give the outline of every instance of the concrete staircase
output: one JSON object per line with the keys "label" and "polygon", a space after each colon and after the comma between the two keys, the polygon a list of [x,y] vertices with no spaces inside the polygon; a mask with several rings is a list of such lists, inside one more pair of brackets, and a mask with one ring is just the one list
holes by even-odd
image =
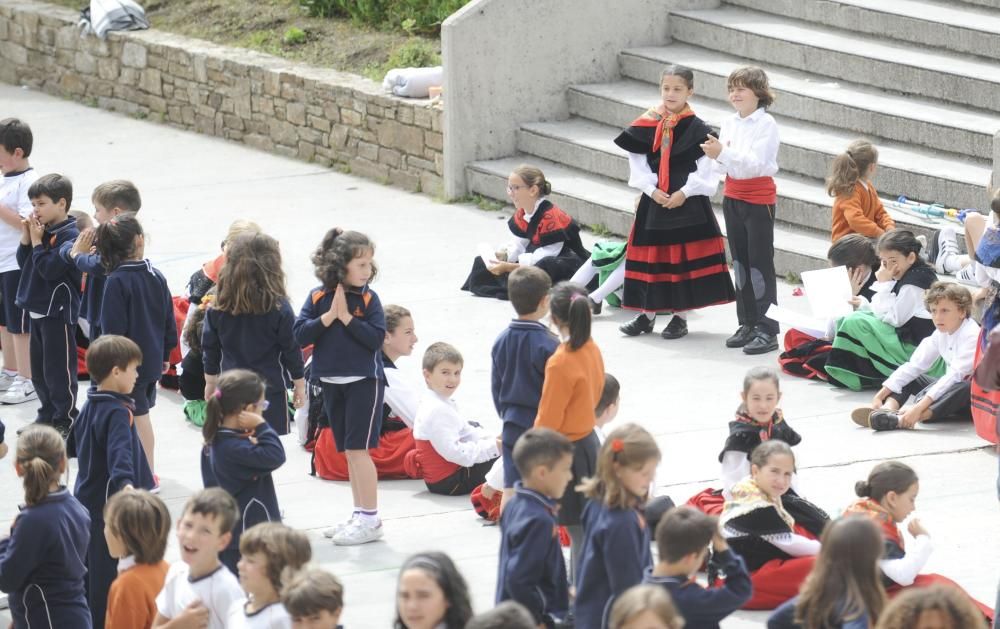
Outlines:
{"label": "concrete staircase", "polygon": [[[541,167],[553,184],[553,200],[587,225],[601,225],[618,234],[629,233],[637,192],[627,187],[628,166],[625,154],[612,143],[621,128],[659,100],[658,81],[663,67],[675,62],[695,71],[696,95],[691,104],[698,115],[714,126],[733,111],[726,99],[726,77],[736,67],[752,64],[765,68],[778,99],[771,109],[781,131],[775,259],[779,274],[824,267],[829,238],[831,200],[825,193],[823,181],[832,160],[853,138],[866,137],[878,146],[881,158],[874,184],[887,200],[900,195],[959,208],[986,208],[985,188],[992,172],[993,137],[1000,129],[1000,0],[727,0],[716,10],[671,12],[669,45],[620,51],[621,80],[609,84],[574,85],[567,91],[570,119],[522,124],[517,139],[518,154],[506,158],[472,163],[465,169],[470,190],[488,197],[505,200],[506,177],[516,165],[526,162]],[[947,224],[895,213],[896,222],[922,234]],[[716,205],[721,209],[721,185]]]}

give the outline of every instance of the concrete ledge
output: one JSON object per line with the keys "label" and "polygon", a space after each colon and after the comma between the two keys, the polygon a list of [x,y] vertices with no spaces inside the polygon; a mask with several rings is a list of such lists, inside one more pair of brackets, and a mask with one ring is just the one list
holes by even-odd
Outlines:
{"label": "concrete ledge", "polygon": [[727,52],[752,59],[904,93],[918,95],[995,111],[1000,110],[1000,104],[995,97],[1000,85],[1000,68],[997,64],[956,54],[922,48],[917,44],[885,43],[880,39],[814,25],[776,15],[728,7],[717,10],[671,13],[671,34],[676,40],[708,48],[715,48],[720,41],[726,41]]}
{"label": "concrete ledge", "polygon": [[[818,80],[817,75],[761,64],[768,74],[771,86],[778,96],[770,111],[793,118],[823,124],[867,135],[985,159],[992,159],[992,135],[1000,129],[1000,118],[994,114],[911,96],[904,97],[870,87],[842,81]],[[676,43],[665,47],[625,50],[620,56],[622,75],[656,85],[664,65],[675,63],[692,68],[696,72],[696,94],[720,101],[727,100],[726,80],[730,72],[746,65],[746,60],[712,50]],[[572,110],[574,94],[571,86],[570,99]]]}
{"label": "concrete ledge", "polygon": [[[474,160],[492,159],[512,154],[515,149],[514,133],[521,122],[565,118],[568,114],[565,90],[571,83],[613,80],[618,75],[617,56],[621,49],[633,46],[661,44],[667,41],[668,4],[662,0],[616,0],[613,7],[605,0],[474,0],[448,18],[442,26],[442,46],[445,74],[445,193],[450,199],[465,194],[465,165]],[[717,1],[683,0],[684,7],[707,8],[717,5]]]}
{"label": "concrete ledge", "polygon": [[111,33],[106,41],[78,35],[76,12],[29,0],[0,0],[0,81],[33,87],[100,107],[243,143],[268,152],[342,168],[364,177],[438,195],[442,189],[443,143],[440,112],[424,101],[400,99],[383,93],[380,86],[363,77],[286,60],[248,50],[228,47],[155,30]]}
{"label": "concrete ledge", "polygon": [[966,54],[1000,59],[1000,17],[997,13],[954,2],[949,5],[912,0],[896,0],[877,2],[866,0],[727,0],[728,4],[735,5],[815,23],[907,42],[931,46]]}

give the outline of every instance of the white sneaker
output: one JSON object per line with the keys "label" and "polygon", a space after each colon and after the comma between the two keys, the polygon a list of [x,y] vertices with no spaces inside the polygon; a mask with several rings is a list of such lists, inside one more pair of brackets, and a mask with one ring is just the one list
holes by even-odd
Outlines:
{"label": "white sneaker", "polygon": [[15,382],[17,378],[16,375],[12,376],[4,372],[0,371],[0,391],[5,391],[9,389]]}
{"label": "white sneaker", "polygon": [[937,254],[934,263],[935,270],[939,273],[946,273],[951,274],[960,270],[959,264],[960,252],[958,245],[956,230],[949,226],[941,229],[938,234],[937,239]]}
{"label": "white sneaker", "polygon": [[962,284],[976,287],[980,287],[976,277],[976,262],[971,262],[971,263],[962,268],[955,276],[958,282]]}
{"label": "white sneaker", "polygon": [[37,395],[34,387],[30,380],[24,379],[18,377],[13,384],[9,387],[4,395],[0,397],[0,403],[7,404],[18,404],[37,399]]}
{"label": "white sneaker", "polygon": [[341,546],[346,546],[359,545],[376,541],[383,537],[383,527],[381,522],[375,526],[366,525],[359,520],[355,520],[333,537],[333,544]]}
{"label": "white sneaker", "polygon": [[333,538],[349,526],[355,521],[356,517],[353,513],[352,516],[347,520],[337,524],[330,528],[323,531],[323,536],[327,538]]}

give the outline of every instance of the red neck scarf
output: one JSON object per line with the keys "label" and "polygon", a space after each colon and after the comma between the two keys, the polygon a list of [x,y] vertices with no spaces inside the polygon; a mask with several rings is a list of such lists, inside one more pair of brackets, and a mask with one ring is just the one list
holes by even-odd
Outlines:
{"label": "red neck scarf", "polygon": [[904,548],[904,540],[895,521],[889,512],[877,502],[870,498],[862,498],[854,503],[845,510],[844,515],[852,515],[854,514],[863,515],[874,520],[881,530],[886,538],[894,542],[902,549]]}
{"label": "red neck scarf", "polygon": [[684,109],[676,114],[668,111],[661,105],[654,109],[650,109],[632,123],[633,126],[656,127],[652,148],[652,152],[661,152],[658,173],[658,187],[664,191],[669,190],[669,170],[670,154],[673,141],[673,130],[682,119],[696,115],[689,105],[685,105]]}

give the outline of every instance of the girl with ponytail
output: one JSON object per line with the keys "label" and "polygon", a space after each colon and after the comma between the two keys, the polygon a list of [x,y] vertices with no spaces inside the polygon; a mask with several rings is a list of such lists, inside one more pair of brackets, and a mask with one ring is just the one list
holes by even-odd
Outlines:
{"label": "girl with ponytail", "polygon": [[877,167],[878,155],[877,149],[867,140],[854,140],[845,151],[834,159],[827,181],[827,193],[834,198],[833,208],[831,241],[835,242],[847,234],[857,233],[870,238],[878,238],[887,231],[895,228],[895,222],[886,211],[871,180]]}
{"label": "girl with ponytail", "polygon": [[240,535],[254,525],[263,522],[281,522],[281,517],[271,473],[285,463],[285,452],[277,434],[262,416],[269,406],[265,396],[265,381],[253,371],[239,369],[222,372],[213,393],[206,399],[206,418],[202,430],[205,443],[201,462],[204,487],[221,487],[238,502],[240,517],[229,546],[220,554],[220,560],[236,575],[239,556]]}
{"label": "girl with ponytail", "polygon": [[589,255],[582,243],[579,226],[573,218],[546,198],[553,189],[542,171],[535,167],[521,164],[508,176],[507,194],[515,208],[514,215],[507,221],[508,228],[513,236],[511,242],[496,251],[491,261],[478,256],[462,289],[479,296],[507,299],[507,275],[520,266],[536,266],[547,273],[554,284],[571,279]]}
{"label": "girl with ponytail", "polygon": [[19,436],[15,464],[16,474],[24,480],[25,505],[12,524],[9,537],[0,541],[0,591],[9,593],[10,613],[15,627],[68,627],[91,629],[92,623],[85,592],[86,560],[90,537],[90,518],[85,508],[59,482],[67,464],[65,447],[61,435],[49,426],[34,424]]}
{"label": "girl with ponytail", "polygon": [[571,571],[574,575],[581,555],[583,536],[581,521],[585,498],[576,488],[584,479],[595,476],[600,443],[595,432],[596,423],[595,410],[602,394],[604,383],[604,365],[600,350],[591,338],[591,309],[587,291],[583,286],[563,281],[551,289],[549,306],[552,324],[557,327],[563,341],[546,363],[543,387],[534,426],[550,428],[566,436],[574,444],[573,480],[563,497],[559,513],[560,523],[566,527],[571,539]]}

